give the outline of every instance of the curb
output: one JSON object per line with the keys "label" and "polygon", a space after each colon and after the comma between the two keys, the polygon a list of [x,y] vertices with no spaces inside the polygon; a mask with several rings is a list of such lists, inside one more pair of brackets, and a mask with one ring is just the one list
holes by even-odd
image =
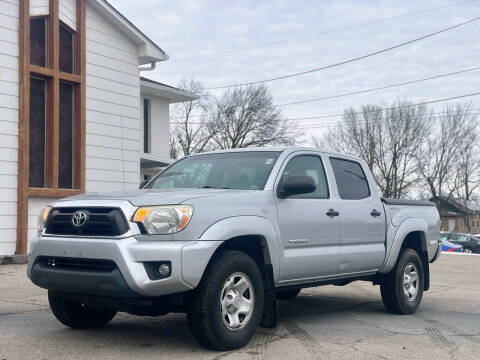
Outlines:
{"label": "curb", "polygon": [[28,261],[28,255],[12,255],[10,256],[0,256],[0,265],[15,264],[26,264]]}
{"label": "curb", "polygon": [[466,256],[480,256],[480,254],[472,253],[456,252],[452,252],[442,251],[442,256],[443,254],[448,255]]}

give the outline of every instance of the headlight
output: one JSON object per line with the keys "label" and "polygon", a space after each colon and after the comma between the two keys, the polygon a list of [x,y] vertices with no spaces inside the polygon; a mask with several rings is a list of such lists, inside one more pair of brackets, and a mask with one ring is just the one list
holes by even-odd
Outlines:
{"label": "headlight", "polygon": [[39,235],[42,233],[45,227],[46,221],[50,212],[51,208],[52,207],[44,207],[40,212],[37,219],[37,230]]}
{"label": "headlight", "polygon": [[193,207],[188,205],[173,205],[170,206],[141,207],[134,213],[133,221],[139,223],[143,224],[144,227],[148,234],[169,234],[178,232],[184,229],[191,219],[193,212]]}

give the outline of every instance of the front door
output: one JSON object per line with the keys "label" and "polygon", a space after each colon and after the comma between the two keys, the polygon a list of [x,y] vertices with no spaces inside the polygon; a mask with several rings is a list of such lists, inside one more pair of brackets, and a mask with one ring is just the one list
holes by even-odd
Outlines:
{"label": "front door", "polygon": [[384,208],[379,197],[376,192],[370,189],[369,182],[360,162],[337,158],[329,158],[333,170],[340,199],[341,227],[341,252],[342,260],[340,266],[340,273],[355,273],[379,269],[385,258],[385,248],[386,224]]}
{"label": "front door", "polygon": [[282,186],[283,179],[290,175],[307,175],[312,177],[316,184],[316,189],[313,193],[291,196],[284,198],[276,197],[279,224],[283,249],[283,255],[280,265],[280,281],[289,281],[312,278],[328,275],[337,274],[339,265],[340,221],[340,216],[334,214],[338,213],[339,200],[330,199],[329,185],[320,155],[302,154],[293,156],[288,161],[277,185],[277,189]]}

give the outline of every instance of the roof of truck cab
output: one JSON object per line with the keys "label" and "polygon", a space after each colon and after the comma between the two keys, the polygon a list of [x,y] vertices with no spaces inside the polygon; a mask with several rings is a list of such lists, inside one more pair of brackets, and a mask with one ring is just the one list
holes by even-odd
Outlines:
{"label": "roof of truck cab", "polygon": [[344,154],[336,152],[330,150],[326,150],[318,148],[308,147],[282,146],[273,146],[271,147],[249,147],[245,148],[225,149],[189,155],[190,156],[194,156],[210,154],[226,153],[235,152],[244,152],[261,151],[268,152],[266,151],[277,152],[287,152],[291,153],[299,151],[312,151],[324,153],[330,155],[337,156],[354,160],[359,161],[363,161],[357,157],[348,154]]}

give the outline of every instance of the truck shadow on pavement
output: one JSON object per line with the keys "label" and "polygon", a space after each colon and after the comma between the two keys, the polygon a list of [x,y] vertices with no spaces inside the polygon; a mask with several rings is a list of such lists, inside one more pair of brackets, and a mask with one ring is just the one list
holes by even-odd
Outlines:
{"label": "truck shadow on pavement", "polygon": [[[180,349],[187,351],[203,350],[196,342],[191,334],[184,314],[172,314],[161,317],[138,317],[125,314],[118,314],[116,318],[104,328],[85,331],[76,331],[64,328],[56,331],[57,342],[61,337],[66,344],[72,341],[87,341],[90,347],[124,347],[131,348]],[[368,298],[354,294],[344,294],[340,296],[306,293],[302,292],[296,299],[288,301],[277,301],[279,323],[277,329],[282,327],[295,336],[299,332],[297,324],[308,323],[316,323],[331,327],[344,326],[344,318],[338,314],[346,311],[358,313],[358,315],[369,316],[374,312],[378,315],[386,313],[379,296]],[[255,344],[263,343],[274,340],[274,337],[267,335],[272,334],[277,330],[265,329],[259,329],[256,336],[251,342]]]}

